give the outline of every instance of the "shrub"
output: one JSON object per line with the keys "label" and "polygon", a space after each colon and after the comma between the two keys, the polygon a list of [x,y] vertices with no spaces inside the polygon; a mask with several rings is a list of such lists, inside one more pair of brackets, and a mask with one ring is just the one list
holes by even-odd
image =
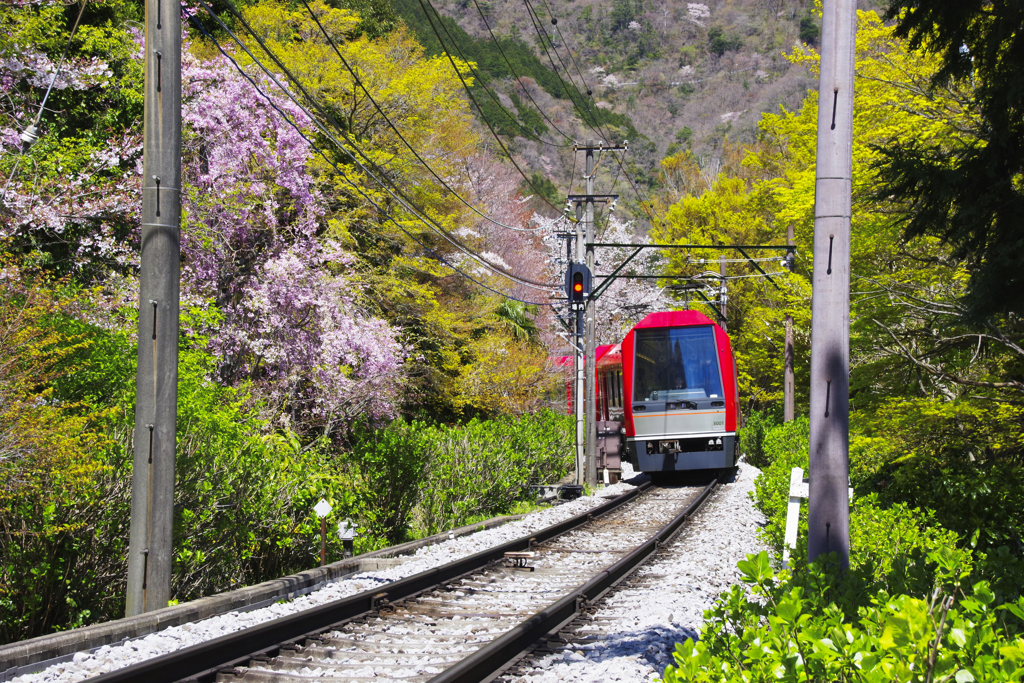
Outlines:
{"label": "shrub", "polygon": [[[47,429],[21,430],[42,447],[21,448],[25,457],[3,461],[1,475],[6,485],[0,493],[0,640],[11,641],[123,616],[133,454],[135,348],[126,334],[106,331],[53,314],[47,322],[57,343],[56,355],[63,363],[35,423]],[[314,565],[319,551],[318,527],[310,509],[320,495],[335,501],[333,491],[347,488],[316,449],[303,449],[292,439],[267,435],[270,430],[244,386],[226,389],[207,379],[215,372],[215,360],[200,348],[182,347],[179,357],[179,394],[172,580],[172,595],[182,601],[288,574]]]}
{"label": "shrub", "polygon": [[407,423],[399,419],[380,429],[357,428],[352,449],[348,457],[352,466],[355,501],[364,532],[384,540],[388,545],[403,542],[407,536],[413,508],[418,501],[421,481],[427,469],[430,455],[426,425],[419,422]]}
{"label": "shrub", "polygon": [[764,439],[768,432],[779,425],[781,421],[775,410],[768,409],[760,411],[753,411],[744,419],[743,424],[739,431],[740,441],[745,457],[750,464],[763,470],[770,465],[770,461],[767,457],[764,450]]}
{"label": "shrub", "polygon": [[506,417],[488,421],[474,420],[464,426],[432,429],[426,438],[430,452],[429,463],[421,491],[421,499],[417,514],[417,525],[427,534],[462,525],[474,517],[507,513],[521,500],[532,498],[531,485],[554,482],[565,474],[573,464],[571,431],[572,418],[549,410],[515,419]]}
{"label": "shrub", "polygon": [[708,31],[709,49],[710,53],[720,57],[726,52],[740,50],[744,44],[741,37],[731,34],[725,34],[720,27],[713,27]]}
{"label": "shrub", "polygon": [[380,429],[359,428],[354,432],[352,450],[343,457],[353,481],[353,509],[364,529],[364,549],[405,541],[412,527],[421,534],[431,534],[468,523],[471,519],[508,513],[521,501],[533,499],[532,484],[555,482],[573,466],[572,417],[545,410],[516,418],[507,416],[491,420],[473,420],[464,425],[434,426],[422,422],[397,420]]}
{"label": "shrub", "polygon": [[763,444],[764,458],[768,464],[756,480],[753,494],[755,505],[765,516],[767,524],[760,532],[762,539],[780,555],[784,541],[790,474],[793,467],[799,467],[807,471],[809,456],[809,420],[802,417],[776,427],[766,433]]}
{"label": "shrub", "polygon": [[863,574],[852,570],[841,577],[834,567],[834,556],[822,560],[796,576],[774,574],[766,552],[738,564],[755,597],[751,598],[741,586],[733,586],[706,615],[699,642],[689,640],[676,646],[675,665],[665,669],[664,683],[812,681],[841,681],[863,683],[882,681],[1017,681],[1024,675],[1024,640],[1021,636],[1024,600],[997,606],[987,581],[965,584],[970,572],[967,554],[944,548],[932,552],[916,566],[932,579],[923,594],[888,595]]}
{"label": "shrub", "polygon": [[799,23],[799,37],[801,41],[809,45],[815,45],[820,35],[820,30],[813,16],[809,15],[802,17]]}

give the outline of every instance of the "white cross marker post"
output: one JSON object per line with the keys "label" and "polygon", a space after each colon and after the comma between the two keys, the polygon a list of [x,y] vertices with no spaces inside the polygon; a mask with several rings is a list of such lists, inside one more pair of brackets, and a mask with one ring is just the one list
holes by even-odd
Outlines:
{"label": "white cross marker post", "polygon": [[352,557],[354,553],[354,538],[358,535],[356,529],[358,525],[348,520],[343,520],[338,523],[338,534],[343,543],[344,549],[344,558]]}
{"label": "white cross marker post", "polygon": [[314,511],[321,521],[321,553],[320,551],[321,566],[325,566],[326,550],[326,518],[333,508],[325,499],[320,499],[314,508]]}
{"label": "white cross marker post", "polygon": [[[802,468],[792,468],[790,480],[789,499],[786,522],[782,564],[784,568],[788,568],[788,562],[790,555],[790,549],[796,549],[799,526],[801,500],[809,498],[809,480],[804,480]],[[853,488],[848,488],[849,499],[852,500]]]}

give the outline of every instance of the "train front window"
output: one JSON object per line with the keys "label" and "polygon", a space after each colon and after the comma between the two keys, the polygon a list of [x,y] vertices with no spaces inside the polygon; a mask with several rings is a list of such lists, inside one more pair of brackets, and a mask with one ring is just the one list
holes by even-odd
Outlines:
{"label": "train front window", "polygon": [[722,384],[717,355],[713,328],[709,326],[697,327],[641,329],[635,332],[634,401],[649,401],[723,397]]}

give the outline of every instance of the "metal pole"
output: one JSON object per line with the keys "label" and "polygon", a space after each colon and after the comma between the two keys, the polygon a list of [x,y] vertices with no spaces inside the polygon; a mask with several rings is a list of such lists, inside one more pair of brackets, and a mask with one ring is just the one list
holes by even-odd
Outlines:
{"label": "metal pole", "polygon": [[[795,386],[794,363],[793,332],[793,316],[787,315],[785,319],[784,381],[784,422],[791,422],[795,417]],[[787,241],[790,246],[795,245],[794,227],[791,223],[787,229]]]}
{"label": "metal pole", "polygon": [[854,64],[856,27],[856,0],[824,0],[823,14],[816,166],[815,218],[813,276],[810,423],[809,560],[831,552],[837,553],[840,566],[845,569],[849,562],[848,452],[849,448],[849,288]]}
{"label": "metal pole", "polygon": [[[596,315],[597,302],[595,298],[588,296],[586,303],[585,330],[586,384],[586,471],[585,478],[586,484],[592,487],[597,485],[596,449],[597,439],[596,410]],[[595,235],[594,204],[594,141],[588,139],[586,147],[586,192],[588,196],[586,203],[586,246],[585,250],[586,264],[591,272],[595,272],[595,253],[594,249]]]}
{"label": "metal pole", "polygon": [[131,514],[128,565],[126,615],[131,616],[167,606],[171,593],[172,539],[175,466],[179,324],[181,103],[180,87],[181,49],[180,10],[177,3],[161,0],[146,0],[144,151],[141,232],[140,307],[138,330],[138,357]]}
{"label": "metal pole", "polygon": [[723,330],[727,331],[727,290],[726,277],[727,273],[725,256],[723,253],[720,257],[720,274],[721,278],[720,285],[720,311],[722,316],[722,320],[720,324]]}
{"label": "metal pole", "polygon": [[[576,376],[573,396],[576,421],[576,485],[583,485],[585,478],[585,446],[586,432],[585,428],[584,395],[585,361],[582,349],[584,328],[583,321],[583,309],[577,304],[573,304],[575,308],[575,319],[574,352]],[[583,225],[581,220],[582,208],[578,203],[576,209],[576,262],[584,262],[584,242]]]}
{"label": "metal pole", "polygon": [[321,518],[321,537],[320,560],[320,566],[325,566],[326,562],[326,516]]}
{"label": "metal pole", "polygon": [[795,387],[794,364],[793,331],[793,316],[787,315],[785,319],[785,341],[784,364],[784,422],[791,422],[795,416],[795,399],[794,395]]}

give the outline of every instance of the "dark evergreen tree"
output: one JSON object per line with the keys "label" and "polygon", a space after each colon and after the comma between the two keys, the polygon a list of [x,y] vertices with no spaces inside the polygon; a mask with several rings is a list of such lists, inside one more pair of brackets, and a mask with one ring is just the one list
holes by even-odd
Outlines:
{"label": "dark evergreen tree", "polygon": [[1006,312],[1024,313],[1024,198],[1020,181],[1024,168],[1024,4],[1011,0],[893,0],[886,18],[897,20],[897,35],[909,39],[911,45],[935,51],[942,57],[942,66],[935,80],[936,87],[958,79],[969,79],[974,86],[972,105],[982,122],[972,143],[946,147],[914,140],[896,140],[881,149],[879,197],[892,197],[905,203],[907,210],[904,219],[906,236],[936,235],[955,247],[955,255],[966,260],[972,272],[965,303],[975,318]]}

